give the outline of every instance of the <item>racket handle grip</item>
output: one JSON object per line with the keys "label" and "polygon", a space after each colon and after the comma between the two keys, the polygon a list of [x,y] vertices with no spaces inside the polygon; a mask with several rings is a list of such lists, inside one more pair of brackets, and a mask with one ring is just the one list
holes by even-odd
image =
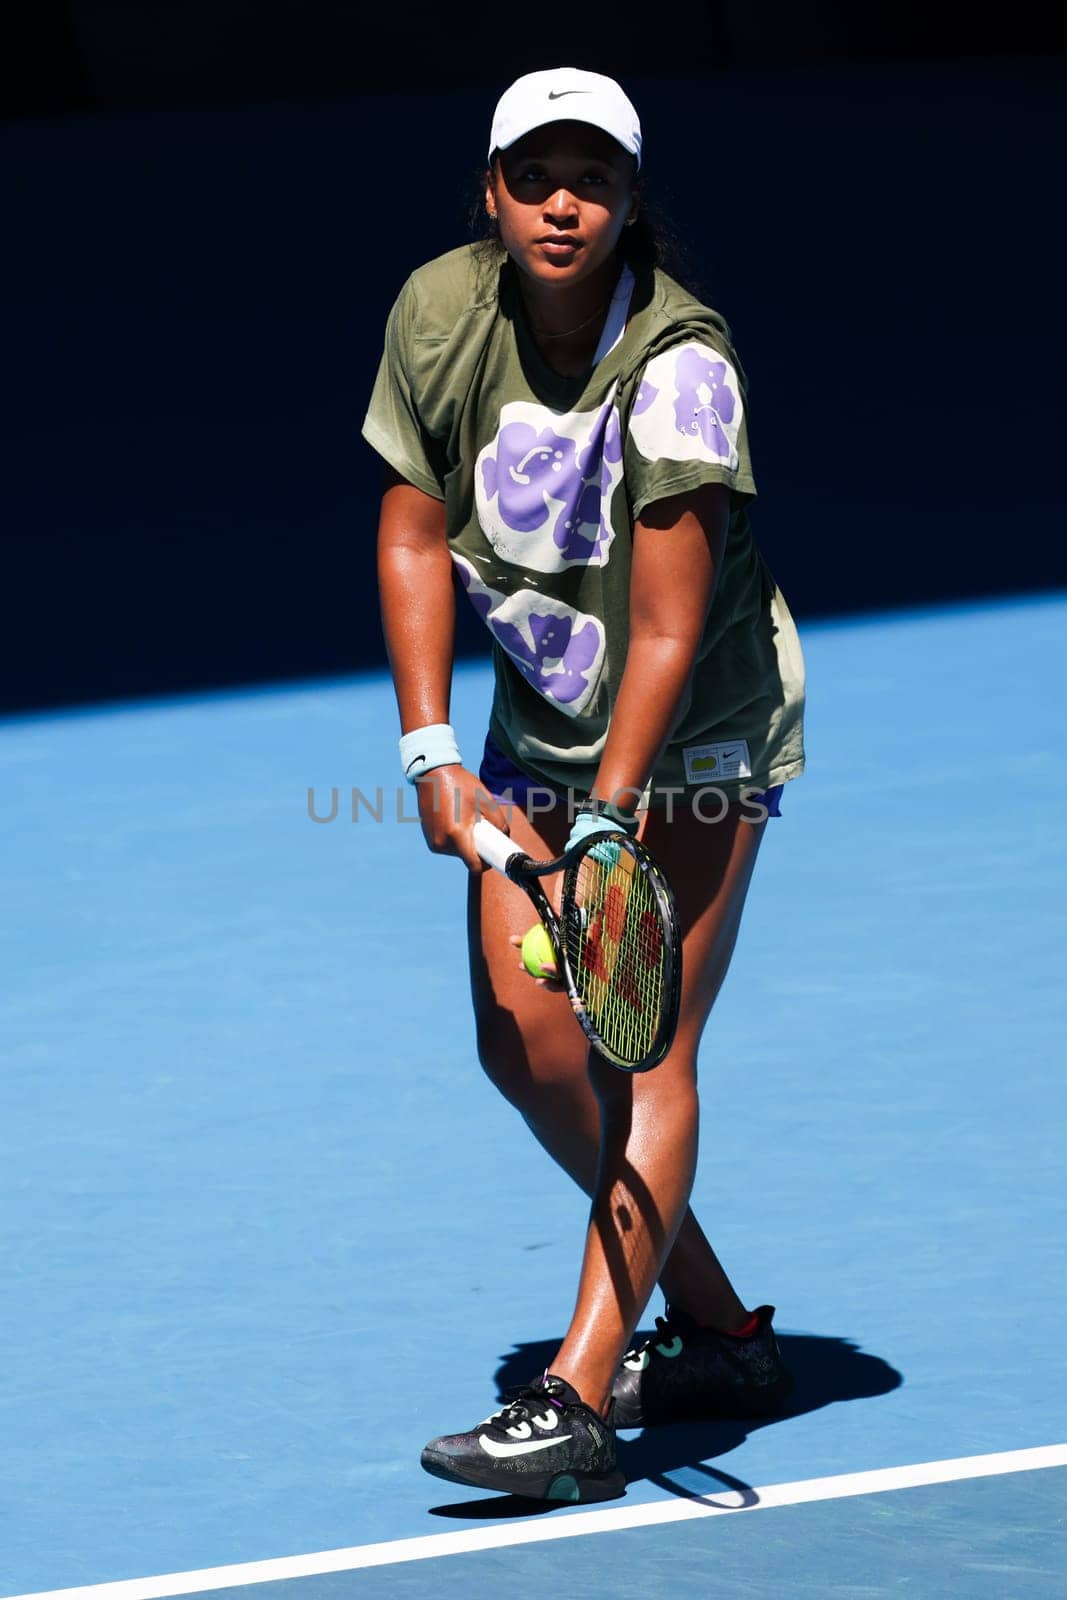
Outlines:
{"label": "racket handle grip", "polygon": [[473,840],[479,855],[486,864],[506,874],[508,861],[514,856],[522,853],[510,838],[482,817],[475,823],[473,829]]}

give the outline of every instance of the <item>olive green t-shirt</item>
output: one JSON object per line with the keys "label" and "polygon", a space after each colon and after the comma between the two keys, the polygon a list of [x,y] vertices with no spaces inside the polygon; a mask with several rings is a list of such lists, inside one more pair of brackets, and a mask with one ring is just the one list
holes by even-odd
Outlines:
{"label": "olive green t-shirt", "polygon": [[731,489],[729,530],[714,597],[689,683],[652,780],[651,804],[663,803],[662,790],[717,786],[729,796],[782,783],[803,771],[804,664],[791,615],[752,538],[747,507],[756,492],[748,450],[744,379],[724,320],[659,270],[636,274],[626,329],[588,374],[564,378],[547,366],[536,348],[523,311],[514,268],[506,257],[466,245],[420,267],[404,285],[388,319],[384,352],[362,434],[403,478],[446,504],[448,545],[459,579],[494,640],[495,690],[490,729],[502,751],[535,780],[557,790],[589,791],[595,778],[626,661],[633,523],[651,502],[711,482]]}

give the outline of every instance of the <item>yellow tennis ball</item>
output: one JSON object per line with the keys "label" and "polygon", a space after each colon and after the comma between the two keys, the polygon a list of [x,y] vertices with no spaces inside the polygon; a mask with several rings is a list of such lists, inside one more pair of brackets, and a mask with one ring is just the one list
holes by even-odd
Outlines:
{"label": "yellow tennis ball", "polygon": [[555,956],[550,938],[543,924],[539,921],[529,929],[522,940],[521,953],[524,967],[533,977],[551,976],[543,972],[544,965],[555,965]]}

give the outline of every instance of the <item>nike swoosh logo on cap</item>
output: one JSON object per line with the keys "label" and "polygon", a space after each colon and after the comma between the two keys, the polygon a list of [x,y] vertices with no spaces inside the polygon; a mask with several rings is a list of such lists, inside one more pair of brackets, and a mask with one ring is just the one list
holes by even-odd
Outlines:
{"label": "nike swoosh logo on cap", "polygon": [[485,1452],[495,1458],[503,1458],[517,1456],[544,1450],[570,1439],[572,1435],[560,1435],[547,1439],[513,1443],[498,1442],[485,1435],[479,1435],[479,1443]]}
{"label": "nike swoosh logo on cap", "polygon": [[566,96],[576,94],[587,94],[591,91],[571,90],[573,91],[561,91],[559,92],[549,91],[548,96],[548,100],[556,100]]}

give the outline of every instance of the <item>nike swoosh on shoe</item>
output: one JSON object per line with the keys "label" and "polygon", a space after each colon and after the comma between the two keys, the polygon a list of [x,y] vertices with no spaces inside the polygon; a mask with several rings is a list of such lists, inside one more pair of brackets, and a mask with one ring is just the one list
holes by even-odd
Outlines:
{"label": "nike swoosh on shoe", "polygon": [[503,1458],[524,1455],[552,1447],[572,1438],[572,1435],[560,1435],[547,1439],[527,1442],[509,1443],[496,1441],[485,1435],[479,1435],[479,1444],[486,1453],[495,1458]]}

